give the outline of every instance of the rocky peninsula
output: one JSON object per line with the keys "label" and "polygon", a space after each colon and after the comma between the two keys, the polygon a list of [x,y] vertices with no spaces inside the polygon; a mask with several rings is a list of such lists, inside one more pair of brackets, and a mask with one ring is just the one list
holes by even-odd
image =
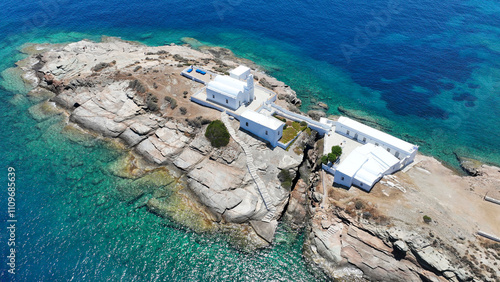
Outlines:
{"label": "rocky peninsula", "polygon": [[[500,235],[499,206],[482,200],[486,194],[499,199],[500,168],[483,165],[475,165],[475,177],[458,175],[433,158],[419,155],[413,167],[385,178],[368,194],[354,188],[347,190],[332,185],[334,179],[320,170],[319,159],[323,150],[323,139],[314,132],[300,135],[289,150],[274,149],[245,132],[236,130],[239,139],[248,144],[260,177],[266,183],[275,213],[271,219],[264,220],[267,210],[246,167],[246,157],[241,147],[232,138],[226,147],[214,149],[204,135],[208,123],[221,117],[220,112],[190,102],[189,97],[202,85],[179,75],[186,66],[196,65],[221,74],[242,63],[252,68],[257,82],[278,94],[277,104],[297,112],[301,102],[290,87],[266,74],[250,61],[235,57],[230,50],[217,47],[164,46],[152,47],[103,36],[102,42],[82,41],[61,45],[35,44],[22,49],[29,57],[17,63],[25,82],[33,88],[27,95],[38,104],[29,109],[34,118],[57,114],[64,115],[69,126],[85,133],[119,142],[130,156],[119,165],[117,173],[127,178],[141,179],[160,169],[164,169],[174,176],[182,188],[175,191],[193,214],[182,222],[196,230],[228,232],[236,244],[247,250],[271,245],[279,219],[298,229],[305,228],[307,235],[303,254],[309,262],[318,266],[332,278],[385,281],[495,281],[498,277],[500,244],[476,236],[479,231]],[[150,211],[162,216],[174,216],[176,210],[154,191],[147,193],[135,191],[127,199],[137,207],[146,206]],[[310,113],[312,117],[325,116],[324,112],[317,110]],[[238,121],[232,121],[234,130],[238,128]],[[192,45],[195,40],[185,39]]]}

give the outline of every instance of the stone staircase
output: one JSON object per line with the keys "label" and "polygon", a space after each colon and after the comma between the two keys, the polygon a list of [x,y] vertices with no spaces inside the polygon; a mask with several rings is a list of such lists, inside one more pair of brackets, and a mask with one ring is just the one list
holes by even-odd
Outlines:
{"label": "stone staircase", "polygon": [[241,146],[244,152],[246,157],[247,167],[251,176],[253,179],[257,187],[257,189],[263,200],[265,206],[268,212],[262,221],[266,222],[270,222],[274,217],[276,210],[272,203],[271,198],[267,191],[267,188],[265,184],[257,174],[257,169],[254,164],[254,159],[249,147],[246,143],[241,141],[237,135],[233,127],[231,126],[227,112],[221,112],[221,120],[225,125],[232,138]]}
{"label": "stone staircase", "polygon": [[320,239],[324,242],[328,242],[329,238],[331,238],[338,230],[338,228],[333,225],[327,229],[327,232],[325,232],[320,235]]}
{"label": "stone staircase", "polygon": [[327,232],[329,236],[333,236],[338,230],[339,229],[335,226],[333,225],[329,227],[327,231]]}

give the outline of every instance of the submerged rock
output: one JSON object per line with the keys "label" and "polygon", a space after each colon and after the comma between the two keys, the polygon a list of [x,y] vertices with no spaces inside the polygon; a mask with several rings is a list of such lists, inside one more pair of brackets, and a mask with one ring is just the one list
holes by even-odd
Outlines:
{"label": "submerged rock", "polygon": [[267,222],[251,220],[250,223],[253,228],[258,235],[264,239],[269,243],[272,243],[274,236],[278,223],[276,220],[272,220],[271,222]]}
{"label": "submerged rock", "polygon": [[456,152],[455,155],[460,164],[461,167],[468,175],[473,176],[479,176],[483,175],[483,168],[482,170],[483,163],[477,160],[470,158],[459,156]]}

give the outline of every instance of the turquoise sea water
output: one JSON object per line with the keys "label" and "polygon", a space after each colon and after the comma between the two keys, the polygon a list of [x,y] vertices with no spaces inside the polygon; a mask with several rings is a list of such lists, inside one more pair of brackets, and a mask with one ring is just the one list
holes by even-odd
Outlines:
{"label": "turquoise sea water", "polygon": [[[103,141],[72,139],[61,133],[62,126],[58,117],[35,121],[27,112],[33,103],[25,98],[23,87],[7,69],[23,56],[17,50],[27,42],[69,42],[86,38],[98,40],[101,35],[117,36],[151,45],[182,43],[181,37],[193,37],[206,44],[228,47],[239,56],[253,60],[271,74],[290,85],[304,102],[304,110],[311,106],[311,98],[330,104],[329,114],[338,114],[336,107],[341,106],[374,118],[393,134],[419,144],[422,151],[456,166],[454,151],[500,165],[500,96],[500,4],[496,1],[382,1],[272,1],[163,1],[87,1],[51,0],[43,2],[5,0],[0,3],[0,70],[4,71],[0,91],[0,124],[3,130],[0,145],[0,180],[5,188],[8,166],[17,169],[18,203],[18,281],[110,280],[138,281],[145,280],[282,280],[323,280],[309,271],[301,257],[302,234],[294,234],[281,225],[277,241],[272,248],[249,254],[231,248],[222,235],[197,234],[173,222],[148,213],[144,208],[135,209],[124,200],[121,191],[133,183],[112,174],[109,169],[124,153]],[[3,258],[7,256],[6,233],[1,232],[0,242]],[[0,277],[2,281],[13,278],[5,273],[6,266],[2,261]],[[0,207],[7,207],[6,192],[1,192]],[[2,223],[8,218],[6,212],[1,212]]]}

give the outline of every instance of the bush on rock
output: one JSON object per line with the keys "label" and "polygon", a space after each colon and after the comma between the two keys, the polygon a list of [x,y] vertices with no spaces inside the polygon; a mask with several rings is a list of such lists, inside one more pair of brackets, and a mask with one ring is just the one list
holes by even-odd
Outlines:
{"label": "bush on rock", "polygon": [[212,146],[217,148],[225,146],[229,143],[230,137],[230,135],[222,121],[218,120],[213,120],[209,125],[205,133],[205,137],[210,141]]}

